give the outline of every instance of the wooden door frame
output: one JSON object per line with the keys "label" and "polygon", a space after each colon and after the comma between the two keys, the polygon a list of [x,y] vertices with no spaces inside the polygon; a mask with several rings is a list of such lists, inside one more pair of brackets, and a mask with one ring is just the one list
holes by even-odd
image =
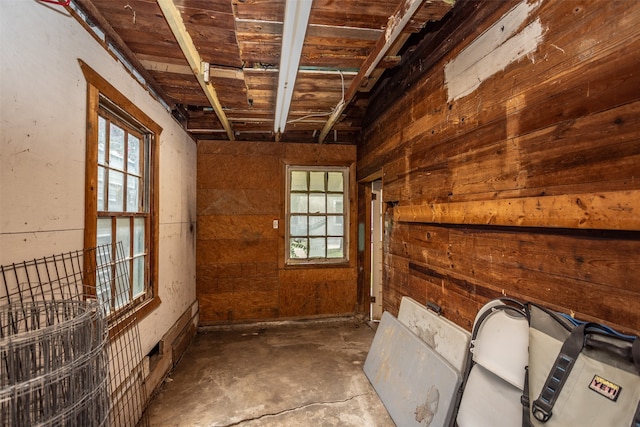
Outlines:
{"label": "wooden door frame", "polygon": [[371,316],[370,286],[371,280],[371,237],[370,228],[371,214],[372,188],[371,183],[378,179],[382,179],[383,174],[382,169],[358,181],[358,241],[357,264],[358,275],[357,284],[357,305],[356,310],[357,314],[362,315],[365,319],[369,320]]}

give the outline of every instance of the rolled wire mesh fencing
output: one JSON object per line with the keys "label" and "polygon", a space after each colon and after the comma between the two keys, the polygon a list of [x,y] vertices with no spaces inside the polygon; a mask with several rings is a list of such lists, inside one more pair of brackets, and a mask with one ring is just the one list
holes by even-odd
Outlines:
{"label": "rolled wire mesh fencing", "polygon": [[19,306],[0,306],[0,352],[2,364],[0,371],[0,424],[4,426],[61,425],[76,425],[99,426],[106,425],[108,416],[107,371],[108,367],[106,345],[108,332],[103,314],[95,301],[50,301],[44,302],[26,302]]}
{"label": "rolled wire mesh fencing", "polygon": [[143,360],[136,311],[129,295],[129,264],[122,245],[109,245],[1,266],[0,275],[0,425],[21,426],[148,426],[148,419],[144,411],[147,401]]}

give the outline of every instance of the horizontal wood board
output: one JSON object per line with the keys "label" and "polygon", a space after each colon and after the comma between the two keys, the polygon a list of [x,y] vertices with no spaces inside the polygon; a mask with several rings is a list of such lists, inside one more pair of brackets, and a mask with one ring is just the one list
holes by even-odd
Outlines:
{"label": "horizontal wood board", "polygon": [[640,161],[640,80],[638,76],[640,39],[640,3],[620,1],[527,2],[530,10],[518,30],[539,23],[542,31],[534,51],[496,71],[465,97],[449,100],[444,66],[459,56],[470,43],[487,31],[521,2],[511,1],[496,5],[491,14],[464,12],[464,7],[475,9],[474,1],[457,4],[449,23],[468,30],[448,37],[431,36],[434,60],[417,79],[411,75],[430,59],[419,55],[402,61],[403,71],[385,85],[395,93],[380,91],[373,95],[358,152],[358,178],[383,170],[383,198],[386,203],[384,279],[384,308],[396,314],[403,294],[422,302],[433,300],[442,306],[444,315],[469,330],[478,309],[489,299],[504,295],[535,301],[583,318],[603,322],[628,332],[640,334],[640,286],[636,256],[640,251],[638,200]]}

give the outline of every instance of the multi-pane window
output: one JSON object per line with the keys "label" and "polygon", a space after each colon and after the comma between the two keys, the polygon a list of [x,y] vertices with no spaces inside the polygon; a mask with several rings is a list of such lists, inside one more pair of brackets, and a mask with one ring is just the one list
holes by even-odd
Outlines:
{"label": "multi-pane window", "polygon": [[[135,306],[137,315],[143,317],[161,304],[158,292],[158,260],[159,162],[158,146],[161,127],[108,82],[80,60],[81,67],[87,81],[87,117],[85,215],[84,246],[88,249],[96,247],[112,248],[110,252],[100,249],[100,259],[93,260],[85,259],[87,271],[97,271],[95,278],[95,292],[113,316],[132,311],[120,308]],[[89,286],[91,278],[87,278]]]}
{"label": "multi-pane window", "polygon": [[348,261],[347,241],[348,209],[348,168],[340,167],[327,167],[323,168],[287,166],[287,195],[288,193],[286,240],[288,244],[286,256],[287,264],[324,263],[336,263]]}
{"label": "multi-pane window", "polygon": [[[97,192],[97,245],[121,243],[128,277],[128,289],[112,289],[107,286],[97,290],[100,298],[112,308],[116,310],[129,302],[144,298],[148,281],[148,235],[147,230],[149,226],[149,162],[150,147],[149,138],[142,131],[122,120],[107,110],[100,108],[98,120]],[[120,286],[127,283],[119,279]],[[101,283],[113,283],[105,280]]]}

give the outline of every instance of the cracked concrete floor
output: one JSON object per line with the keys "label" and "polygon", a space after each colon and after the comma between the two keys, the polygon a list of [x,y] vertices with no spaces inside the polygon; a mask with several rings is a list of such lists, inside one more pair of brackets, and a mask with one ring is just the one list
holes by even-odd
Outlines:
{"label": "cracked concrete floor", "polygon": [[168,379],[164,383],[148,408],[150,426],[186,426],[195,427],[224,426],[327,426],[390,427],[395,425],[363,372],[362,368],[375,333],[366,323],[351,319],[337,321],[303,322],[242,328],[223,331],[200,332]]}

